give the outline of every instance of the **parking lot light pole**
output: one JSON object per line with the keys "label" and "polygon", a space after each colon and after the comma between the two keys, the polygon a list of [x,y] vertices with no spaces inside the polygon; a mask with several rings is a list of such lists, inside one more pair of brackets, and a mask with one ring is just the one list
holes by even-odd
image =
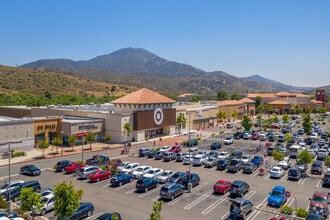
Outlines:
{"label": "parking lot light pole", "polygon": [[188,193],[191,193],[192,189],[191,176],[191,161],[192,163],[191,158],[191,132],[190,121],[190,117],[191,113],[188,113],[188,138],[189,154],[189,171],[188,169],[189,174],[188,178],[189,178],[187,187],[188,189]]}
{"label": "parking lot light pole", "polygon": [[8,202],[8,211],[11,212],[12,210],[12,204],[10,192],[11,173],[11,144],[22,143],[22,141],[12,141],[8,142],[2,143],[0,145],[7,145],[8,147],[8,155],[9,153],[8,162],[8,184],[7,188]]}

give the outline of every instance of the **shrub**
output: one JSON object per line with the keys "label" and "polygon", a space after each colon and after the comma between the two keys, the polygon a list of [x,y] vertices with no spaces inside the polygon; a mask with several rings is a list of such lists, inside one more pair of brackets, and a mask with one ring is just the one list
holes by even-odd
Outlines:
{"label": "shrub", "polygon": [[104,171],[108,170],[106,169],[108,168],[104,165],[102,165],[98,167]]}
{"label": "shrub", "polygon": [[308,213],[309,212],[302,208],[297,208],[296,211],[296,215],[299,217],[303,217],[303,218],[307,217]]}
{"label": "shrub", "polygon": [[194,139],[199,142],[201,141],[201,138],[200,139],[199,137]]}
{"label": "shrub", "polygon": [[16,211],[18,213],[19,217],[21,217],[25,219],[27,219],[31,216],[29,214],[20,208],[18,208],[20,207],[16,208],[12,211]]}
{"label": "shrub", "polygon": [[6,209],[7,207],[7,203],[4,199],[3,196],[0,196],[0,209]]}
{"label": "shrub", "polygon": [[14,157],[18,157],[25,156],[25,152],[19,151],[15,152],[14,151],[12,155],[13,159]]}
{"label": "shrub", "polygon": [[113,175],[117,174],[118,172],[116,168],[112,168],[109,170],[112,174]]}
{"label": "shrub", "polygon": [[286,205],[280,207],[280,209],[281,213],[289,215],[292,215],[293,211],[293,208],[289,206],[284,206]]}
{"label": "shrub", "polygon": [[78,160],[77,163],[79,164],[83,164],[83,161],[82,160]]}

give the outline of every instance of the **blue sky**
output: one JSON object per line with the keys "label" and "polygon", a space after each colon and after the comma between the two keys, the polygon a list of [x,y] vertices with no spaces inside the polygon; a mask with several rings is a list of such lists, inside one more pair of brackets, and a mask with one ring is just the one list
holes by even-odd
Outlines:
{"label": "blue sky", "polygon": [[142,48],[168,60],[188,64],[206,71],[220,70],[239,77],[258,74],[264,77],[294,86],[308,86],[312,87],[330,85],[330,1],[324,0],[213,0],[71,0],[0,0],[0,64],[11,66],[20,65],[40,59],[65,58],[76,60],[87,60],[100,55],[105,55],[126,47]]}

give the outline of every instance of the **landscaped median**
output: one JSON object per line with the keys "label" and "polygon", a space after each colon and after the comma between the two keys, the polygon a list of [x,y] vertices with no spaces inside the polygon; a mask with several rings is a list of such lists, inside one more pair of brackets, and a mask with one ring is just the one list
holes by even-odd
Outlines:
{"label": "landscaped median", "polygon": [[[286,219],[292,219],[303,220],[306,218],[304,217],[298,217],[297,213],[301,213],[299,210],[301,209],[299,208],[298,207],[296,211],[292,208],[288,206],[282,206],[280,209],[276,208],[269,207],[268,205],[263,204],[259,204],[256,208],[257,210],[270,213],[275,215],[276,216],[283,216],[285,220]],[[287,214],[283,212],[287,212],[288,214]],[[289,214],[290,212],[292,214]],[[306,212],[307,214],[307,211]]]}

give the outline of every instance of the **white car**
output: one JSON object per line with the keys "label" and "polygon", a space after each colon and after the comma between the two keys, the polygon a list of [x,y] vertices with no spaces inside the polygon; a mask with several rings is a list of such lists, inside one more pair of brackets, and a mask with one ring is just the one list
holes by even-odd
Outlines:
{"label": "white car", "polygon": [[289,157],[285,157],[282,161],[278,162],[277,166],[282,168],[286,170],[290,168],[291,164],[291,161]]}
{"label": "white car", "polygon": [[128,164],[123,168],[121,172],[123,173],[130,174],[134,172],[136,170],[137,170],[140,165],[139,163],[130,163]]}
{"label": "white car", "polygon": [[283,168],[276,166],[272,168],[270,172],[270,177],[273,178],[281,178],[283,176],[285,172]]}
{"label": "white car", "polygon": [[143,177],[154,178],[158,177],[163,171],[163,169],[159,168],[153,168],[149,170],[143,175]]}
{"label": "white car", "polygon": [[168,182],[169,178],[174,175],[175,172],[172,170],[166,170],[164,171],[158,176],[156,178],[160,183],[164,183]]}
{"label": "white car", "polygon": [[243,154],[241,160],[243,163],[247,163],[251,161],[251,156],[247,154]]}
{"label": "white car", "polygon": [[230,157],[230,156],[229,152],[223,151],[221,153],[220,151],[218,158],[221,159],[226,159]]}
{"label": "white car", "polygon": [[192,161],[193,165],[198,166],[204,165],[208,158],[206,155],[196,155],[194,156]]}
{"label": "white car", "polygon": [[173,147],[170,146],[164,146],[158,151],[162,152],[166,152],[168,151]]}
{"label": "white car", "polygon": [[132,172],[132,174],[133,178],[137,178],[137,179],[143,176],[146,172],[152,168],[151,166],[139,166],[136,170]]}
{"label": "white car", "polygon": [[0,188],[0,196],[1,194],[4,198],[6,193],[9,190],[11,190],[15,188],[21,184],[25,182],[22,180],[11,180],[10,183],[7,179],[4,184],[4,186],[3,184]]}
{"label": "white car", "polygon": [[225,141],[224,139],[224,144],[227,145],[229,145],[233,143],[233,137],[226,137]]}
{"label": "white car", "polygon": [[39,209],[35,209],[35,214],[41,215],[45,215],[48,212],[53,210],[54,208],[54,204],[55,202],[53,193],[48,195],[41,198],[40,203],[44,205]]}
{"label": "white car", "polygon": [[198,155],[208,155],[209,152],[206,150],[202,150],[200,151],[199,151],[195,154]]}
{"label": "white car", "polygon": [[119,173],[122,172],[122,171],[127,165],[131,163],[131,162],[126,161],[124,162],[123,162],[116,168]]}
{"label": "white car", "polygon": [[192,163],[192,160],[194,155],[189,155],[185,156],[183,160],[183,164],[187,165]]}

